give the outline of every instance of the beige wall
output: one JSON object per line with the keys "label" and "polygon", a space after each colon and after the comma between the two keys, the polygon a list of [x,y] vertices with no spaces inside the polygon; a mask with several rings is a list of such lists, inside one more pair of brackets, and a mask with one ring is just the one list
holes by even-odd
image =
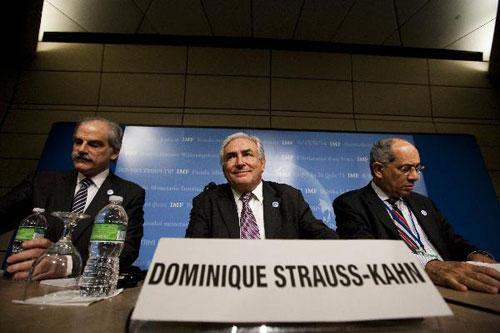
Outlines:
{"label": "beige wall", "polygon": [[[37,59],[25,70],[1,69],[2,83],[0,94],[0,194],[5,193],[35,167],[52,123],[58,121],[75,121],[84,116],[100,115],[125,124],[196,126],[217,126],[348,131],[451,133],[468,133],[476,136],[497,194],[500,199],[500,93],[492,89],[486,77],[488,62],[475,62],[323,53],[190,47],[44,43],[39,43]],[[0,240],[0,251],[6,241],[4,236]]]}

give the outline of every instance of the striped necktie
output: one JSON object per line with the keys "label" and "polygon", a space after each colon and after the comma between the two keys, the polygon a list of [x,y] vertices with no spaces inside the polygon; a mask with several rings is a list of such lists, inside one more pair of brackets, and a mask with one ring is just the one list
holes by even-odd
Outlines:
{"label": "striped necktie", "polygon": [[72,212],[78,213],[82,213],[84,210],[86,204],[87,198],[88,188],[93,182],[89,178],[85,178],[81,180],[80,184],[80,188],[73,199]]}
{"label": "striped necktie", "polygon": [[410,235],[411,233],[411,228],[409,224],[405,218],[403,214],[396,204],[396,203],[399,200],[391,198],[386,200],[390,205],[390,213],[394,221],[400,236],[405,242],[410,249],[414,252],[419,248],[418,244],[414,241]]}
{"label": "striped necktie", "polygon": [[254,215],[249,205],[249,201],[250,201],[253,195],[251,192],[248,192],[243,194],[240,198],[243,204],[240,219],[240,239],[260,239],[260,235],[255,216]]}

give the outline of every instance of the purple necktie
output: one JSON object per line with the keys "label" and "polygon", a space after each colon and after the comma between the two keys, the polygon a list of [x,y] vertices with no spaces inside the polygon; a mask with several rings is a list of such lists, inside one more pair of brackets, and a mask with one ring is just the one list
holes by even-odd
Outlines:
{"label": "purple necktie", "polygon": [[240,198],[243,204],[240,220],[240,239],[260,239],[260,235],[259,231],[254,214],[249,206],[249,202],[253,195],[251,192],[243,194]]}

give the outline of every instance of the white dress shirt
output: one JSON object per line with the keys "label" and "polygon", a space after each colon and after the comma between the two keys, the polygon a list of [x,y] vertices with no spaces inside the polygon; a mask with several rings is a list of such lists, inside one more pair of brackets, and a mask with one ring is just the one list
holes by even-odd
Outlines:
{"label": "white dress shirt", "polygon": [[[421,265],[424,267],[429,261],[437,259],[442,260],[442,258],[434,247],[429,240],[427,236],[424,231],[419,224],[417,219],[413,213],[410,209],[401,198],[395,202],[396,205],[403,214],[403,216],[408,223],[413,234],[418,234],[423,245],[425,250],[426,254],[420,254],[414,253],[408,248],[410,252],[414,255]],[[372,181],[371,185],[374,190],[379,198],[383,201],[384,205],[387,205],[386,201],[390,198],[385,192]],[[390,218],[396,223],[397,223],[389,212],[387,212]]]}

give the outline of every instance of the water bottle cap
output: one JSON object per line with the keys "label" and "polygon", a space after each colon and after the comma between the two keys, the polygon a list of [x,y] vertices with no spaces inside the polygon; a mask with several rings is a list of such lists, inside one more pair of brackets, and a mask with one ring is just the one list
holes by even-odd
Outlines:
{"label": "water bottle cap", "polygon": [[117,202],[122,203],[123,201],[123,197],[121,196],[116,195],[113,195],[109,196],[109,201],[112,202]]}
{"label": "water bottle cap", "polygon": [[45,209],[44,208],[40,208],[36,207],[34,208],[33,208],[32,212],[35,213],[44,213],[45,211]]}

